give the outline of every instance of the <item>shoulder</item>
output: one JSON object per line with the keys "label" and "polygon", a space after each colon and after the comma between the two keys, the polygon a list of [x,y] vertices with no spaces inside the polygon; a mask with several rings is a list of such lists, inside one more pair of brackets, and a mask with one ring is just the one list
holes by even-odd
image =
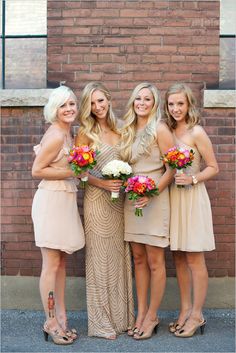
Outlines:
{"label": "shoulder", "polygon": [[79,132],[77,136],[76,135],[75,145],[90,145],[92,141],[91,142],[91,138],[90,140],[86,135],[82,134]]}
{"label": "shoulder", "polygon": [[64,142],[65,136],[66,136],[65,132],[62,131],[58,129],[51,129],[49,128],[44,135],[42,141],[45,142],[54,141],[58,143]]}
{"label": "shoulder", "polygon": [[65,140],[65,133],[62,131],[54,129],[48,129],[46,133],[44,135],[41,142],[42,146],[48,148],[56,148],[54,149],[60,148],[63,144]]}
{"label": "shoulder", "polygon": [[164,121],[161,121],[157,123],[157,129],[156,127],[157,136],[163,134],[170,134],[172,133],[170,129]]}
{"label": "shoulder", "polygon": [[191,130],[191,134],[192,136],[195,140],[202,137],[206,137],[207,135],[207,134],[202,126],[198,125],[195,125]]}
{"label": "shoulder", "polygon": [[211,144],[211,143],[210,139],[208,135],[204,129],[204,128],[199,125],[197,125],[193,127],[192,132],[192,136],[194,144],[199,148],[201,147],[199,146],[210,146]]}

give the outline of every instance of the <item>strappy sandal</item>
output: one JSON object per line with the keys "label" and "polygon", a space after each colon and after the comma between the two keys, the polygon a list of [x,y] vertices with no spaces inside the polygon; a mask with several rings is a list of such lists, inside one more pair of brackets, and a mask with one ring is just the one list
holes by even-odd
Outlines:
{"label": "strappy sandal", "polygon": [[169,331],[172,333],[174,333],[179,330],[184,326],[184,325],[185,324],[181,325],[176,321],[174,322],[169,323]]}
{"label": "strappy sandal", "polygon": [[67,320],[65,324],[65,328],[64,330],[64,325],[60,324],[61,328],[63,329],[66,334],[66,336],[73,339],[74,340],[76,340],[78,338],[78,334],[76,329],[74,328],[69,328],[68,326],[68,322]]}
{"label": "strappy sandal", "polygon": [[137,327],[133,327],[135,328],[129,328],[127,332],[128,336],[132,336],[140,331],[139,330]]}
{"label": "strappy sandal", "polygon": [[76,329],[74,328],[67,328],[65,331],[65,332],[68,337],[74,339],[72,340],[76,340],[78,338],[78,334]]}
{"label": "strappy sandal", "polygon": [[132,337],[136,340],[142,340],[151,338],[154,332],[156,335],[157,331],[157,330],[159,326],[160,321],[157,320],[153,322],[151,326],[144,332],[143,330],[142,332],[138,331],[138,333],[137,333]]}
{"label": "strappy sandal", "polygon": [[191,337],[195,334],[198,329],[200,329],[201,336],[202,335],[204,334],[204,330],[206,325],[206,320],[204,319],[202,319],[202,321],[196,323],[196,324],[191,330],[187,331],[184,328],[175,332],[175,336],[177,337],[181,337],[186,338]]}
{"label": "strappy sandal", "polygon": [[66,335],[60,335],[58,330],[56,329],[54,330],[49,328],[48,324],[46,322],[43,327],[43,330],[45,341],[48,341],[48,337],[49,335],[54,343],[54,344],[61,345],[68,345],[73,343],[73,339],[69,337]]}

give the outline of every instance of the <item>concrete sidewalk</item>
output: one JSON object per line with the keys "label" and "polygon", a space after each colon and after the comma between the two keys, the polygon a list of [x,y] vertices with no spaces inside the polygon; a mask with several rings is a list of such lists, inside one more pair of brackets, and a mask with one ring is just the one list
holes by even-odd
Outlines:
{"label": "concrete sidewalk", "polygon": [[87,337],[87,313],[84,311],[69,311],[68,316],[71,326],[78,328],[79,334],[79,339],[69,346],[60,346],[53,344],[51,340],[45,343],[41,327],[44,321],[44,316],[42,311],[3,310],[1,314],[1,352],[144,352],[235,352],[235,311],[231,309],[208,309],[204,311],[204,315],[207,320],[207,324],[203,336],[198,331],[192,338],[177,338],[168,332],[168,323],[178,316],[176,311],[168,311],[160,310],[159,315],[161,322],[157,334],[150,339],[138,342],[124,334],[120,335],[117,340],[111,341],[99,338],[91,338]]}

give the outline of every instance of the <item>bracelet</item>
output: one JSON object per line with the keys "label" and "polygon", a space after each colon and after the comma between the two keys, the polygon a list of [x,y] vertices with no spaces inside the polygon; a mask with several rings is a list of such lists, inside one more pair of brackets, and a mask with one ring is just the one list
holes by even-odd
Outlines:
{"label": "bracelet", "polygon": [[192,176],[192,185],[196,185],[198,182],[197,178],[193,175]]}

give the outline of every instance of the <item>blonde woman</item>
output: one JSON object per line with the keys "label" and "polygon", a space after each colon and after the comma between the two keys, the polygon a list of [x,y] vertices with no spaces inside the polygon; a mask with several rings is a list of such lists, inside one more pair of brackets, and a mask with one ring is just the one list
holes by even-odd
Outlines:
{"label": "blonde woman", "polygon": [[[167,90],[165,100],[165,107],[166,120],[173,133],[174,138],[177,146],[194,151],[194,160],[192,165],[185,170],[184,174],[176,174],[175,179],[170,191],[171,205],[170,245],[174,258],[180,292],[181,303],[181,307],[178,319],[170,324],[168,329],[178,337],[191,337],[199,327],[203,334],[206,322],[203,316],[202,310],[206,296],[208,284],[208,275],[204,257],[204,251],[210,251],[215,249],[215,245],[212,222],[211,206],[204,182],[214,176],[218,173],[218,165],[213,150],[212,144],[204,129],[199,125],[200,121],[199,114],[196,108],[196,104],[195,99],[191,90],[187,85],[180,83],[172,86]],[[199,170],[202,158],[206,166],[203,170]],[[186,186],[183,188],[177,188],[175,184]],[[192,300],[192,289],[193,291],[193,303]]]}
{"label": "blonde woman", "polygon": [[[165,258],[164,250],[169,244],[169,200],[168,185],[172,181],[173,173],[169,168],[164,166],[161,160],[161,155],[173,146],[173,138],[171,133],[167,126],[161,121],[160,102],[160,96],[155,86],[150,83],[144,82],[135,87],[128,102],[127,112],[124,117],[124,127],[122,131],[121,156],[126,161],[130,163],[136,175],[143,175],[153,178],[158,187],[160,195],[149,198],[145,196],[137,200],[135,205],[126,198],[125,203],[125,240],[131,244],[134,261],[135,277],[138,308],[138,313],[134,327],[127,334],[139,340],[150,338],[159,325],[159,319],[157,315],[157,311],[160,305],[164,292],[166,281]],[[134,211],[134,207],[143,208],[143,217],[136,217]],[[150,288],[150,301],[148,305],[148,291]]]}
{"label": "blonde woman", "polygon": [[116,120],[112,108],[111,95],[103,84],[96,82],[88,83],[82,93],[79,115],[80,128],[78,132],[77,143],[87,144],[101,151],[97,158],[97,164],[89,176],[89,184],[86,188],[84,202],[84,218],[86,242],[86,279],[88,322],[88,335],[111,339],[115,339],[118,334],[128,330],[134,323],[132,288],[131,261],[129,245],[124,242],[124,229],[123,200],[122,196],[114,204],[111,200],[111,192],[118,192],[122,183],[120,180],[104,180],[100,171],[107,162],[119,158],[118,148],[120,141],[120,136],[116,127]]}
{"label": "blonde woman", "polygon": [[36,155],[32,169],[32,176],[38,179],[42,179],[34,196],[32,208],[32,216],[34,227],[36,246],[40,247],[42,255],[42,270],[40,278],[40,293],[46,317],[46,321],[43,327],[45,339],[46,341],[50,335],[55,344],[67,345],[72,343],[77,337],[76,330],[68,328],[65,304],[65,287],[66,271],[65,264],[66,253],[70,254],[84,247],[85,242],[84,237],[84,233],[77,206],[77,189],[74,172],[70,169],[67,158],[69,150],[73,145],[73,143],[70,132],[71,125],[76,118],[78,113],[77,106],[77,101],[73,92],[67,86],[62,86],[52,91],[44,110],[44,114],[46,122],[51,124],[44,135],[39,145],[34,148]]}

